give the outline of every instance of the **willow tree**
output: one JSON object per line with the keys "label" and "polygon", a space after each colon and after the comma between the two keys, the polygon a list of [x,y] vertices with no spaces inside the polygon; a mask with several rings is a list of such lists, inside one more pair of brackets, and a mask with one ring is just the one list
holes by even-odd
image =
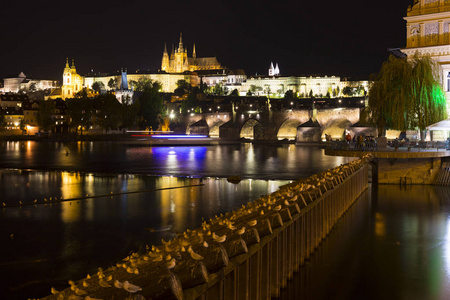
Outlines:
{"label": "willow tree", "polygon": [[446,118],[446,98],[441,86],[439,77],[440,69],[439,65],[428,56],[421,56],[417,54],[410,59],[404,58],[397,58],[391,55],[387,61],[383,63],[380,72],[372,77],[373,84],[370,90],[369,99],[368,116],[374,122],[378,129],[379,136],[384,135],[386,129],[405,130],[411,130],[418,129],[422,131],[428,126]]}

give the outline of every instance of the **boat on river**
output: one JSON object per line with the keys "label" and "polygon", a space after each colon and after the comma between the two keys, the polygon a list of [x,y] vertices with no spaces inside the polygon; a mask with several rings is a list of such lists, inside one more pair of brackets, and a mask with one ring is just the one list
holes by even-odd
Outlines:
{"label": "boat on river", "polygon": [[148,142],[152,146],[166,146],[170,145],[179,146],[205,145],[215,145],[219,144],[218,139],[212,138],[205,135],[193,135],[171,134],[134,134],[133,136],[135,141]]}

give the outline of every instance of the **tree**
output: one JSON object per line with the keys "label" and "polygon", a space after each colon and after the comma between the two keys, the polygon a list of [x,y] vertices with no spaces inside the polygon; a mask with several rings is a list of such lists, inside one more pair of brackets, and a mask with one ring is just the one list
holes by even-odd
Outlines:
{"label": "tree", "polygon": [[347,86],[343,88],[342,93],[347,96],[353,96],[353,89],[351,87]]}
{"label": "tree", "polygon": [[122,98],[122,127],[125,128],[129,128],[127,129],[134,128],[137,124],[138,114],[140,109],[140,105],[139,101],[137,101],[133,102],[131,98],[127,95]]}
{"label": "tree", "polygon": [[106,134],[110,129],[115,129],[121,126],[122,114],[121,109],[122,109],[121,105],[115,96],[111,94],[104,95],[100,95],[93,99],[94,102],[93,105],[96,111],[96,123],[105,130]]}
{"label": "tree", "polygon": [[178,80],[176,83],[177,87],[174,91],[174,93],[180,94],[184,94],[188,92],[192,89],[192,87],[189,83],[184,80]]}
{"label": "tree", "polygon": [[234,89],[230,94],[230,96],[236,97],[239,96],[239,93],[237,89]]}
{"label": "tree", "polygon": [[332,96],[335,97],[337,96],[337,91],[338,90],[334,89],[332,91]]}
{"label": "tree", "polygon": [[309,93],[309,97],[312,98],[313,98],[314,95],[313,94],[312,88]]}
{"label": "tree", "polygon": [[295,93],[291,90],[287,90],[289,91],[286,91],[284,95],[284,99],[288,100],[289,101],[297,98]]}
{"label": "tree", "polygon": [[153,130],[156,130],[159,126],[164,117],[164,107],[163,100],[159,93],[161,87],[160,83],[156,81],[154,82],[150,81],[144,87],[143,92],[139,98],[140,108],[140,115],[142,116],[141,125],[143,127],[152,127]]}
{"label": "tree", "polygon": [[108,86],[110,89],[114,89],[115,88],[117,83],[115,79],[111,78],[108,82]]}
{"label": "tree", "polygon": [[439,65],[428,56],[421,56],[417,54],[410,59],[404,58],[396,58],[391,55],[386,62],[383,63],[379,73],[372,76],[373,84],[370,90],[369,97],[369,105],[366,117],[371,119],[377,126],[379,136],[383,136],[387,128],[398,130],[410,130],[415,129],[424,130],[429,125],[446,118],[446,98],[439,81]]}
{"label": "tree", "polygon": [[29,89],[31,91],[36,91],[37,89],[36,83],[34,82],[30,84]]}
{"label": "tree", "polygon": [[92,84],[92,89],[98,93],[103,89],[104,89],[104,85],[103,82],[99,81],[97,81]]}
{"label": "tree", "polygon": [[199,113],[200,111],[200,104],[195,93],[194,92],[190,92],[192,93],[189,93],[187,98],[181,104],[181,112],[184,114],[191,112],[195,112]]}
{"label": "tree", "polygon": [[93,104],[93,100],[88,98],[87,94],[81,93],[83,94],[76,94],[76,98],[67,99],[67,111],[71,119],[70,126],[75,129],[77,134],[80,128],[81,136],[83,133],[83,129],[88,129],[92,124]]}
{"label": "tree", "polygon": [[54,122],[53,120],[53,116],[55,112],[55,102],[52,100],[41,100],[40,102],[39,100],[39,105],[37,117],[37,122],[40,128],[46,131],[50,130],[53,126]]}
{"label": "tree", "polygon": [[221,95],[225,92],[224,91],[223,87],[221,83],[217,83],[214,87],[213,90],[213,94],[217,95]]}
{"label": "tree", "polygon": [[246,94],[246,96],[253,96],[253,94],[250,89],[249,89]]}

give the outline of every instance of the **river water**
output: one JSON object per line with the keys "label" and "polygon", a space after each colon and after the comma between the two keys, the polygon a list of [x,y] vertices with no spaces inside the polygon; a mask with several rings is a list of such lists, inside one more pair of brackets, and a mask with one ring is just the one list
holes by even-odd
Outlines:
{"label": "river water", "polygon": [[[198,227],[202,220],[239,207],[247,202],[274,191],[291,180],[302,178],[347,162],[352,159],[325,156],[321,148],[290,145],[281,146],[244,144],[196,147],[149,147],[144,144],[133,144],[122,142],[3,142],[0,146],[0,198],[6,205],[27,204],[46,199],[46,205],[26,205],[19,207],[8,207],[0,210],[0,299],[22,299],[40,297],[48,294],[52,286],[58,289],[66,288],[68,279],[76,280],[96,271],[98,267],[108,268],[131,252],[173,237],[179,232]],[[365,194],[336,227],[324,244],[283,292],[284,299],[295,299],[300,293],[310,299],[414,299],[402,297],[413,287],[412,296],[434,296],[430,299],[441,299],[448,292],[450,253],[447,243],[450,228],[449,205],[444,202],[447,188],[417,187],[407,190],[392,186],[379,186]],[[241,176],[243,180],[237,184],[228,183],[225,178],[233,175]],[[88,199],[77,199],[56,204],[51,202],[56,199],[84,198]],[[386,297],[389,289],[398,297]],[[111,196],[111,192],[124,194]],[[341,288],[339,294],[332,291]],[[339,271],[345,270],[345,277]]]}

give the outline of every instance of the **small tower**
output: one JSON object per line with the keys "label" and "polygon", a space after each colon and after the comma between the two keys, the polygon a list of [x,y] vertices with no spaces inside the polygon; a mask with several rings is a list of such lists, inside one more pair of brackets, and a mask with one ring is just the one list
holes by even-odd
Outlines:
{"label": "small tower", "polygon": [[174,60],[175,54],[174,46],[172,43],[171,55],[170,56],[170,60]]}
{"label": "small tower", "polygon": [[166,44],[165,43],[164,50],[162,60],[161,69],[162,71],[166,71],[166,73],[169,69],[169,56],[167,50]]}
{"label": "small tower", "polygon": [[274,76],[275,74],[274,75],[275,70],[273,64],[273,63],[272,61],[268,72],[269,77],[270,76]]}
{"label": "small tower", "polygon": [[274,69],[274,74],[272,75],[276,76],[280,75],[280,71],[279,68],[278,63],[276,63],[275,70]]}
{"label": "small tower", "polygon": [[183,42],[182,41],[182,34],[180,31],[180,36],[179,45],[177,51],[177,52],[182,53],[184,52]]}
{"label": "small tower", "polygon": [[193,52],[192,57],[195,61],[196,57],[195,43],[193,45]]}
{"label": "small tower", "polygon": [[66,63],[65,67],[63,71],[63,85],[70,84],[71,82],[71,69],[69,65],[68,58],[66,58]]}

